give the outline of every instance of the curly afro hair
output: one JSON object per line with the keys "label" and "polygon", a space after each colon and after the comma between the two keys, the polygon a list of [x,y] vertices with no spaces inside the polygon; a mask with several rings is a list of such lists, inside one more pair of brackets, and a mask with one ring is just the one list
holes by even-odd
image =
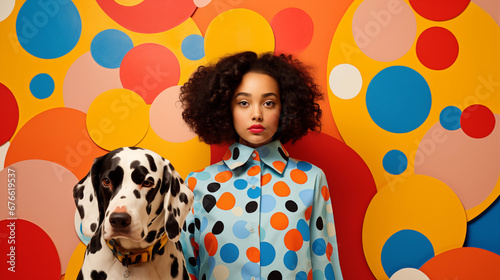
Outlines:
{"label": "curly afro hair", "polygon": [[280,116],[280,122],[278,130],[274,137],[284,143],[297,141],[309,131],[320,131],[322,110],[316,101],[322,98],[322,94],[318,86],[309,73],[308,69],[299,61],[291,56],[280,55],[276,56],[270,53],[259,55],[253,52],[242,52],[221,59],[215,65],[201,66],[193,74],[189,80],[181,88],[180,100],[183,105],[182,117],[195,133],[207,144],[229,144],[240,139],[234,128],[232,119],[231,104],[235,91],[241,82],[243,75],[249,72],[254,72],[268,75],[276,80],[279,87],[280,99],[282,108]]}

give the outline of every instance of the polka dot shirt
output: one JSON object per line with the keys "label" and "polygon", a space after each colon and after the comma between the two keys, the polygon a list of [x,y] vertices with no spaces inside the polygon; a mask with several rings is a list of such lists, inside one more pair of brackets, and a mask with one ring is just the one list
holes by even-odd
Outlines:
{"label": "polka dot shirt", "polygon": [[199,279],[342,279],[338,258],[336,235],[329,192],[326,179],[322,170],[309,163],[292,159],[278,140],[256,149],[236,143],[229,147],[222,161],[208,167],[201,171],[191,173],[186,180],[189,187],[194,193],[195,200],[192,212],[188,215],[181,239],[189,273]]}

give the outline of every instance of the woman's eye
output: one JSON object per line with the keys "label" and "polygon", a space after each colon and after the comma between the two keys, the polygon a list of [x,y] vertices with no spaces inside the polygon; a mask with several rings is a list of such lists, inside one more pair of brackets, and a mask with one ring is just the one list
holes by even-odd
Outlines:
{"label": "woman's eye", "polygon": [[246,107],[250,104],[246,101],[244,99],[242,102],[241,100],[238,104],[244,107]]}
{"label": "woman's eye", "polygon": [[102,185],[107,188],[109,188],[111,186],[111,182],[108,178],[104,178],[102,181]]}
{"label": "woman's eye", "polygon": [[142,186],[148,188],[153,186],[153,182],[149,181],[144,181],[142,184]]}
{"label": "woman's eye", "polygon": [[276,102],[270,101],[266,101],[264,104],[264,106],[268,107],[272,107],[275,103]]}

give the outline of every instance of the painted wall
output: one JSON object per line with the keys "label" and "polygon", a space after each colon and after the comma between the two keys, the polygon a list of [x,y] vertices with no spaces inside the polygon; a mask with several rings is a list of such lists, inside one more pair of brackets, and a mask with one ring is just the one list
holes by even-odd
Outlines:
{"label": "painted wall", "polygon": [[328,178],[334,210],[342,271],[346,279],[500,279],[500,204],[496,203],[500,192],[500,3],[495,0],[420,1],[416,0],[338,0],[332,1],[264,0],[92,0],[2,0],[0,6],[0,182],[0,279],[75,279],[89,238],[82,235],[72,196],[72,188],[88,171],[94,158],[120,146],[140,146],[154,150],[170,160],[183,177],[221,159],[223,147],[203,145],[183,123],[177,99],[180,87],[198,66],[215,61],[223,54],[246,50],[292,54],[314,68],[314,75],[326,94],[320,103],[324,112],[322,133],[308,135],[294,145],[286,145],[292,156],[309,161],[323,168]]}

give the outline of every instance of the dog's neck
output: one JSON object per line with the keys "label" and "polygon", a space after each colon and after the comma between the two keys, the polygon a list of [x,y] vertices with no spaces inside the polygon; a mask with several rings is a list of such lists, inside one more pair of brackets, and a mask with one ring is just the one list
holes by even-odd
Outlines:
{"label": "dog's neck", "polygon": [[[123,247],[116,240],[112,240],[106,241],[107,246],[109,247],[115,257],[125,266],[138,263],[144,263],[154,259],[154,257],[165,245],[168,241],[167,233],[164,233],[160,238],[155,240],[153,243],[147,243],[152,245],[146,247],[142,247],[131,249],[127,249]],[[122,242],[126,240],[128,239],[122,239]],[[136,241],[132,243],[138,244]],[[128,243],[129,241],[125,241]]]}

